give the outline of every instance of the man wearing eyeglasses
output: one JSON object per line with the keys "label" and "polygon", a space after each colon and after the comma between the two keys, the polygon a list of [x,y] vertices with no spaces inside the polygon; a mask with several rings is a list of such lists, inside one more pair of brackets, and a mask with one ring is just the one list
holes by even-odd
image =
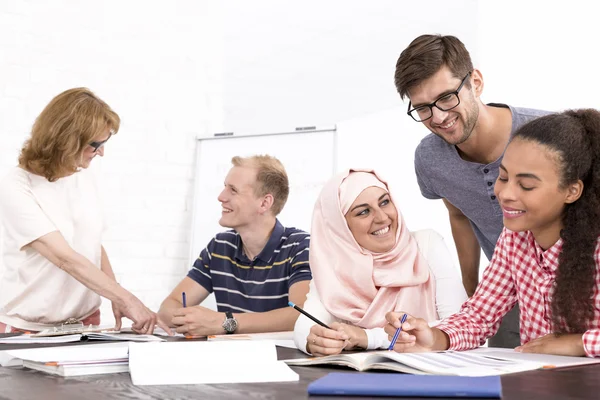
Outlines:
{"label": "man wearing eyeglasses", "polygon": [[[474,69],[468,51],[460,40],[453,36],[423,35],[415,39],[401,54],[397,62],[395,74],[395,85],[402,99],[408,96],[409,102],[407,113],[415,122],[421,122],[431,133],[422,140],[415,152],[415,170],[422,195],[429,199],[442,199],[448,210],[452,232],[460,263],[464,286],[469,296],[473,295],[478,282],[480,255],[482,249],[489,261],[492,257],[495,245],[503,227],[502,210],[494,194],[494,186],[504,151],[512,134],[523,124],[549,112],[492,103],[484,104],[480,99],[484,86],[483,76],[478,69]],[[505,317],[496,335],[490,341],[490,345],[496,347],[515,347],[520,345],[518,311],[516,307]]]}

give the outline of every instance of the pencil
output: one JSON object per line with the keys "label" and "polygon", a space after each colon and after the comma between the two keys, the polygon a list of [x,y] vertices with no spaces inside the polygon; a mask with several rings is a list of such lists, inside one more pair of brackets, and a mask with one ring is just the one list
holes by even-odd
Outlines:
{"label": "pencil", "polygon": [[296,305],[292,302],[288,302],[288,305],[292,307],[298,311],[318,324],[328,329],[332,329],[319,320],[302,309]]}

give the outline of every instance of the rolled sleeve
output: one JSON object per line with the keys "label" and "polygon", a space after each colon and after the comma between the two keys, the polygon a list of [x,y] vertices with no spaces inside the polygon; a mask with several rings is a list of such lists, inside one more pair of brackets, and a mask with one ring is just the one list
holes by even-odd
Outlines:
{"label": "rolled sleeve", "polygon": [[498,329],[502,318],[514,305],[517,301],[516,290],[510,269],[509,260],[509,248],[505,231],[504,230],[497,243],[496,250],[488,268],[484,272],[483,278],[473,297],[462,305],[461,311],[441,321],[436,327],[449,335],[450,345],[449,350],[465,350],[474,348],[484,344],[487,338],[494,335]]}
{"label": "rolled sleeve", "polygon": [[584,333],[582,338],[584,350],[588,357],[600,357],[600,329],[590,329]]}

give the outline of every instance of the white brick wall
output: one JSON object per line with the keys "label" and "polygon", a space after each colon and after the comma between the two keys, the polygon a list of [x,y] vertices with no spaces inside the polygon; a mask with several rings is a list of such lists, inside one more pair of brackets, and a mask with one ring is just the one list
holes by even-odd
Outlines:
{"label": "white brick wall", "polygon": [[[122,117],[121,131],[106,145],[104,160],[95,159],[93,167],[101,178],[107,219],[110,226],[104,243],[119,281],[152,308],[156,310],[162,300],[187,272],[187,266],[196,136],[220,130],[222,123],[220,33],[220,11],[217,4],[197,0],[163,1],[122,1],[114,0],[98,2],[69,0],[47,2],[43,0],[0,1],[0,175],[15,164],[19,149],[26,137],[35,118],[52,97],[71,87],[87,86],[102,98]],[[102,305],[103,322],[112,323],[109,301]]]}

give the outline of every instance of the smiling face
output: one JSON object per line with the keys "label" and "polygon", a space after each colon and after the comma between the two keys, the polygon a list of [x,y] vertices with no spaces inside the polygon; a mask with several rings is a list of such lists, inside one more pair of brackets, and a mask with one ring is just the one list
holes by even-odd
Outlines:
{"label": "smiling face", "polygon": [[102,143],[97,149],[91,145],[86,145],[83,151],[81,161],[78,167],[85,169],[89,167],[93,159],[97,156],[104,157],[104,144],[111,136],[111,132],[108,128],[105,133],[101,136],[94,139],[93,143]]}
{"label": "smiling face", "polygon": [[[429,130],[451,145],[458,145],[465,142],[472,134],[479,116],[478,97],[483,86],[482,74],[477,70],[473,70],[471,77],[467,78],[468,82],[461,89],[458,95],[461,103],[456,107],[447,111],[442,111],[436,107],[432,108],[433,116],[422,122]],[[408,90],[408,94],[413,108],[432,103],[448,94],[456,91],[461,83],[461,78],[455,78],[447,66],[443,66],[438,72],[418,85]]]}
{"label": "smiling face", "polygon": [[392,249],[396,242],[396,235],[398,228],[398,212],[391,200],[389,193],[383,189],[378,187],[369,187],[363,191],[353,202],[345,216],[346,221],[350,230],[358,244],[365,249],[375,253],[383,253]]}
{"label": "smiling face", "polygon": [[545,146],[529,140],[523,140],[517,138],[510,143],[504,155],[494,190],[502,208],[504,227],[516,232],[530,230],[539,244],[544,248],[550,247],[559,239],[562,226],[562,215],[566,204],[576,201],[581,194],[582,186],[580,182],[564,186],[560,185],[559,165],[559,155]]}
{"label": "smiling face", "polygon": [[218,197],[218,201],[222,203],[222,213],[219,222],[221,226],[238,230],[241,227],[251,225],[261,214],[261,205],[263,202],[263,197],[257,197],[255,193],[256,177],[256,168],[234,166],[229,172],[225,179],[224,188]]}

